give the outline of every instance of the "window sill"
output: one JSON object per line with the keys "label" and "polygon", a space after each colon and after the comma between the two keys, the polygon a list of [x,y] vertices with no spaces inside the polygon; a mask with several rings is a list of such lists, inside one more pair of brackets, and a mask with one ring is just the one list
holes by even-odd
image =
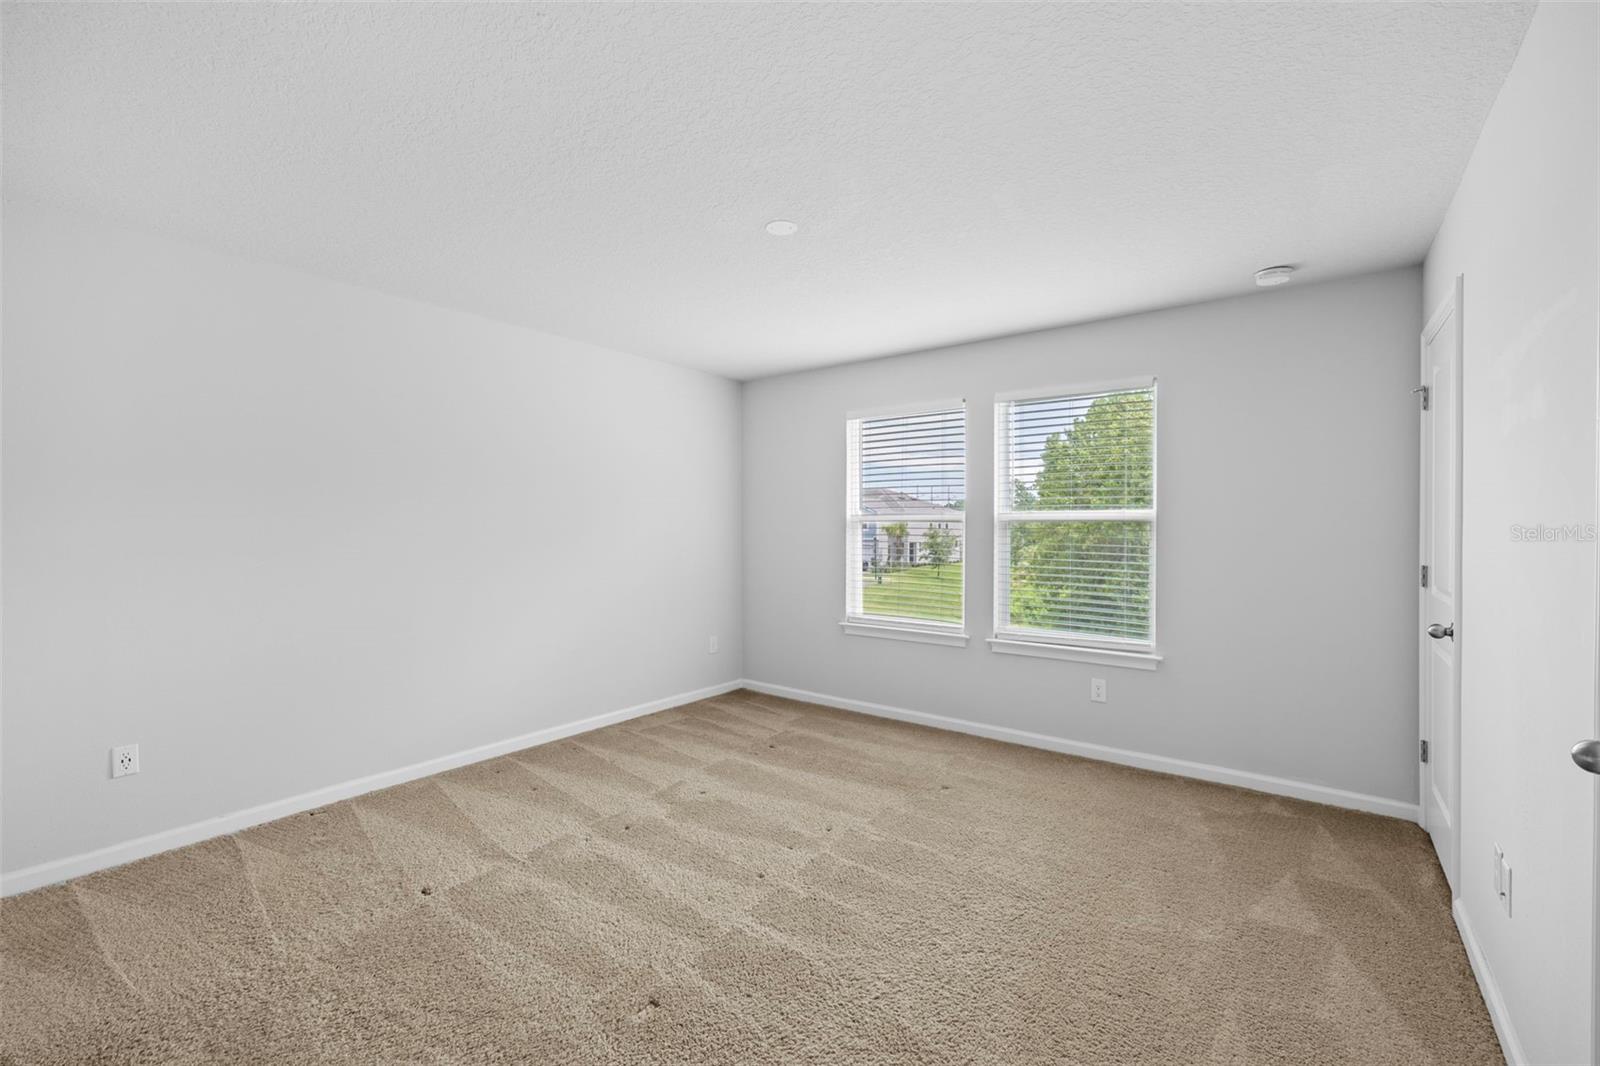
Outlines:
{"label": "window sill", "polygon": [[853,621],[846,620],[839,624],[846,635],[870,637],[949,646],[966,646],[970,639],[966,633],[952,630],[940,630]]}
{"label": "window sill", "polygon": [[1128,652],[1051,643],[1025,641],[1007,638],[992,637],[987,639],[992,652],[1007,654],[1047,658],[1142,670],[1156,670],[1163,658],[1152,652]]}

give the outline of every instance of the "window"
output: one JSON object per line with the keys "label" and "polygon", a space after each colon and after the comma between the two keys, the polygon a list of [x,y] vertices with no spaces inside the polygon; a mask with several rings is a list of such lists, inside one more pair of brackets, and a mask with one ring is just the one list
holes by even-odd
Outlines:
{"label": "window", "polygon": [[996,405],[996,650],[1016,651],[1015,642],[1102,650],[1153,659],[1156,508],[1155,447],[1155,382],[1000,398]]}
{"label": "window", "polygon": [[846,632],[964,644],[965,454],[965,405],[958,401],[945,405],[930,405],[908,412],[851,418],[847,423],[846,588]]}

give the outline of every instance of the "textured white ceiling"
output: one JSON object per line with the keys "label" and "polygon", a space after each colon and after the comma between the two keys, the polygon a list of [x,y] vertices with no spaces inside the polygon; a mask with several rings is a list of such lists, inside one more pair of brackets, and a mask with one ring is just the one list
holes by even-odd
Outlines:
{"label": "textured white ceiling", "polygon": [[[1428,246],[1531,15],[1530,4],[676,5],[10,4],[4,10],[4,175],[7,195],[41,200],[196,239],[217,248],[741,378],[1249,291],[1251,271],[1276,262],[1304,263],[1304,280],[1418,261]],[[800,222],[799,235],[773,239],[763,225],[776,217]]]}

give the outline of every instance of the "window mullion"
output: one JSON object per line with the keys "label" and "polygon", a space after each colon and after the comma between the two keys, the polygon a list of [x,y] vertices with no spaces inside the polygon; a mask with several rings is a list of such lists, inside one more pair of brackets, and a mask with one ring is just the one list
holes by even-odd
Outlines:
{"label": "window mullion", "polygon": [[1138,521],[1153,522],[1157,516],[1155,508],[1127,510],[1020,511],[999,512],[995,519],[1000,522],[1134,522]]}

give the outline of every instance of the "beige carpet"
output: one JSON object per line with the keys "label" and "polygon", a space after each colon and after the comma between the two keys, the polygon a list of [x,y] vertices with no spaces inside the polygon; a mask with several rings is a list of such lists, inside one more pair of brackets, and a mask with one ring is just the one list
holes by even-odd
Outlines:
{"label": "beige carpet", "polygon": [[1049,1063],[1193,1062],[1498,1063],[1495,1038],[1450,917],[1443,878],[1417,826],[739,692],[437,776],[0,903],[0,1060],[9,1063]]}

